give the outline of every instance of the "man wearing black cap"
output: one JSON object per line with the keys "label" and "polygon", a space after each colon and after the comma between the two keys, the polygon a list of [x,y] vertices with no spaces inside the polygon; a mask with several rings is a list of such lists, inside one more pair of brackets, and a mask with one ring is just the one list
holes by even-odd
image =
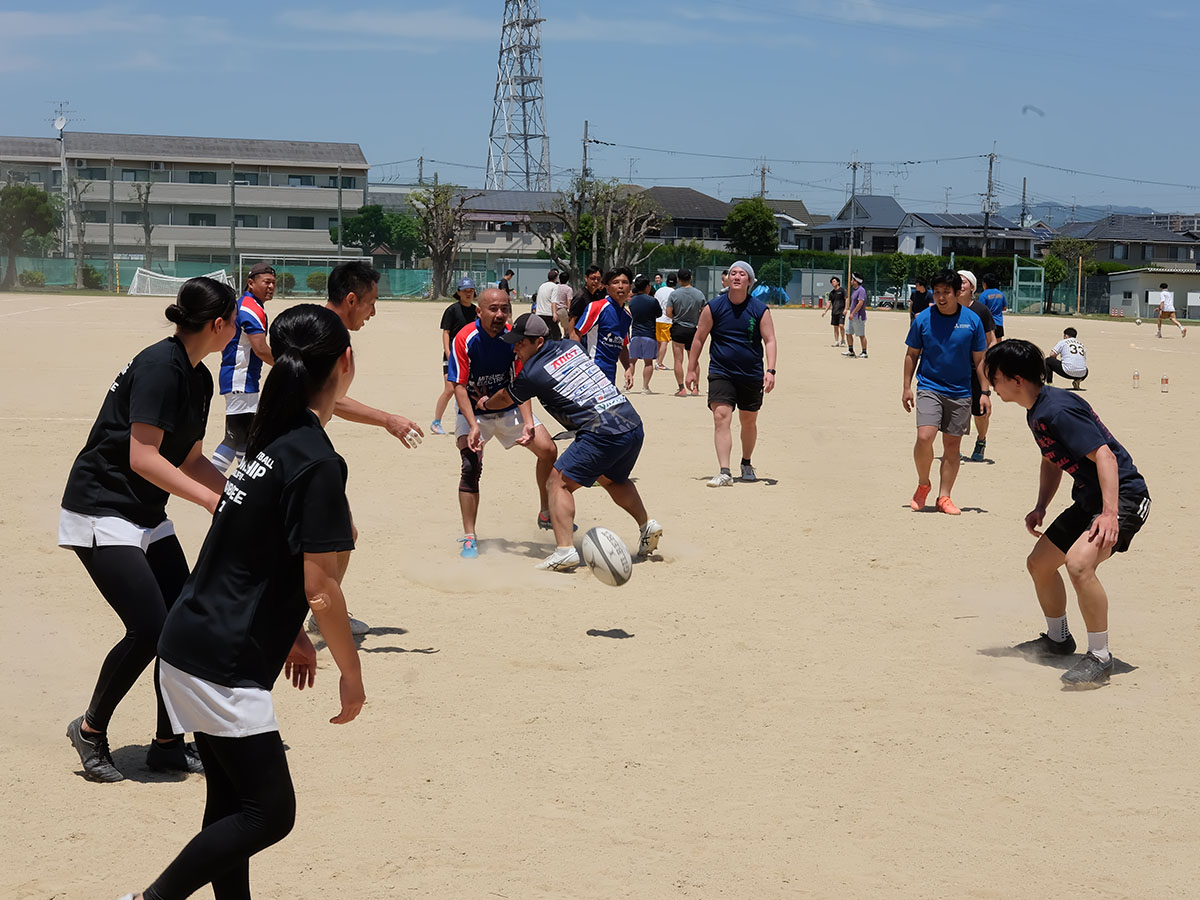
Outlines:
{"label": "man wearing black cap", "polygon": [[581,559],[573,544],[575,505],[573,492],[597,482],[608,491],[615,503],[631,515],[639,526],[638,557],[648,557],[657,549],[663,528],[648,515],[630,475],[644,440],[643,422],[631,404],[575,340],[548,340],[548,326],[535,315],[520,315],[503,340],[512,344],[522,367],[510,386],[477,402],[478,410],[497,410],[538,397],[544,408],[566,428],[576,432],[576,439],[555,463],[548,482],[550,513],[557,545],[554,553],[536,567],[547,570],[569,570],[577,567]]}
{"label": "man wearing black cap", "polygon": [[276,277],[274,267],[261,261],[250,268],[245,291],[239,302],[236,317],[237,330],[223,351],[219,375],[220,392],[226,399],[226,428],[223,440],[213,453],[212,464],[223,473],[244,456],[250,426],[257,408],[263,363],[273,366],[274,362],[267,338],[268,319],[264,307],[275,293]]}

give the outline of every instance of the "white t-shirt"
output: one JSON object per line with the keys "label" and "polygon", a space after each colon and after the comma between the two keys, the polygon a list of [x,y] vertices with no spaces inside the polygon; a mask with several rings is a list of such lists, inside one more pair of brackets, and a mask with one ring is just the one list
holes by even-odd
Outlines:
{"label": "white t-shirt", "polygon": [[655,298],[659,304],[662,313],[655,321],[659,323],[670,324],[672,321],[671,317],[666,315],[665,309],[669,304],[669,299],[675,288],[664,285],[655,292]]}
{"label": "white t-shirt", "polygon": [[1053,353],[1061,358],[1063,370],[1067,375],[1074,377],[1081,377],[1087,373],[1086,356],[1086,350],[1080,341],[1076,338],[1065,338],[1053,347]]}
{"label": "white t-shirt", "polygon": [[1161,312],[1174,312],[1175,310],[1173,298],[1173,292],[1166,290],[1162,290],[1160,296]]}
{"label": "white t-shirt", "polygon": [[548,281],[543,283],[539,288],[536,296],[535,309],[536,314],[542,316],[552,316],[554,312],[553,308],[557,295],[559,285],[555,282]]}

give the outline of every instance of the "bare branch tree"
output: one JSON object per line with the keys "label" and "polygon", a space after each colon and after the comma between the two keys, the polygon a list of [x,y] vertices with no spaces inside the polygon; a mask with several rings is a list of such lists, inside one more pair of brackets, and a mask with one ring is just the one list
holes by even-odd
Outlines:
{"label": "bare branch tree", "polygon": [[413,209],[420,227],[420,237],[430,257],[432,265],[432,288],[434,297],[449,296],[452,268],[460,247],[466,214],[466,204],[477,197],[482,196],[482,192],[466,193],[459,187],[451,184],[436,184],[409,194],[409,202]]}
{"label": "bare branch tree", "polygon": [[68,181],[68,200],[75,230],[75,245],[74,249],[75,265],[75,287],[81,290],[84,286],[85,244],[87,220],[84,214],[83,199],[93,186],[93,182],[71,177]]}
{"label": "bare branch tree", "polygon": [[153,183],[148,181],[143,183],[134,183],[133,186],[140,211],[141,224],[144,232],[144,257],[143,266],[147,269],[151,269],[152,259],[152,233],[154,226],[151,221],[151,214],[150,199]]}
{"label": "bare branch tree", "polygon": [[[563,234],[538,234],[548,253],[560,267],[571,260],[577,270],[580,265],[574,260],[581,245],[591,244],[593,262],[604,269],[625,266],[635,268],[649,257],[650,251],[645,248],[647,235],[669,223],[670,218],[644,193],[614,179],[606,181],[586,181],[576,178],[569,193],[559,195],[549,207],[543,207],[542,211],[563,225]],[[586,211],[576,219],[578,209]]]}

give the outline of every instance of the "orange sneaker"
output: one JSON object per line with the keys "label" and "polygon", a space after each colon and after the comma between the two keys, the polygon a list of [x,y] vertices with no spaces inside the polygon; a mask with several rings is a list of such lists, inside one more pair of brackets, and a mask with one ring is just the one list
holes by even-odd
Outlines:
{"label": "orange sneaker", "polygon": [[924,508],[929,493],[931,489],[931,484],[918,485],[910,503],[911,508],[915,511],[919,511]]}
{"label": "orange sneaker", "polygon": [[942,496],[938,498],[936,505],[939,511],[949,515],[960,515],[961,511],[955,505],[949,496]]}

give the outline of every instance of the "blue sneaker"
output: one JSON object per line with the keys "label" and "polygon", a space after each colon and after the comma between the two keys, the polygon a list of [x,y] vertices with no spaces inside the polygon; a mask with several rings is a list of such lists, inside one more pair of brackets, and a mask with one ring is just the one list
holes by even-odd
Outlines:
{"label": "blue sneaker", "polygon": [[435,435],[445,435],[446,431],[442,425],[440,419],[436,419],[432,421],[430,429],[431,433]]}
{"label": "blue sneaker", "polygon": [[478,552],[476,538],[473,536],[466,536],[458,541],[463,545],[459,555],[463,558],[473,559],[478,557]]}

